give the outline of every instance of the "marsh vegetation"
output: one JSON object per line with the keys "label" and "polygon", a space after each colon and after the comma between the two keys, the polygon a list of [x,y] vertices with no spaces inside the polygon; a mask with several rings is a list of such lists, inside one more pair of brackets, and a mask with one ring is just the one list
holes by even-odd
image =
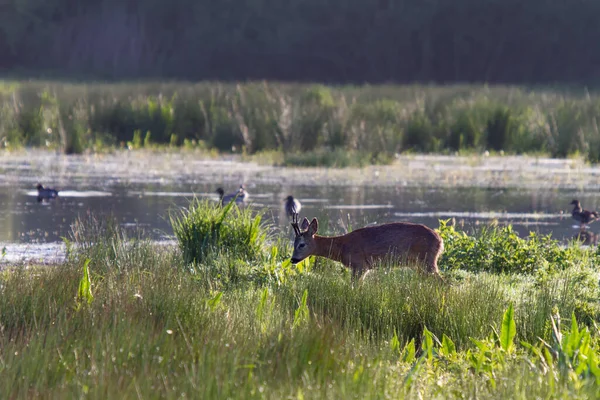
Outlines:
{"label": "marsh vegetation", "polygon": [[79,153],[86,150],[101,151],[117,147],[133,149],[160,147],[174,147],[201,150],[207,154],[236,153],[284,166],[360,166],[393,162],[398,153],[413,152],[424,153],[489,152],[545,154],[555,157],[581,156],[595,163],[600,157],[600,134],[597,121],[600,110],[600,97],[585,90],[534,89],[512,86],[457,85],[453,86],[386,85],[378,86],[328,86],[262,82],[238,84],[206,83],[161,83],[81,84],[5,81],[0,87],[0,138],[4,147],[37,146],[60,150],[66,153]]}
{"label": "marsh vegetation", "polygon": [[190,206],[171,215],[178,247],[157,246],[140,234],[129,234],[113,220],[89,216],[73,225],[66,264],[51,268],[17,268],[4,271],[1,277],[0,316],[0,385],[10,398],[55,397],[130,397],[281,398],[364,398],[401,397],[416,398],[476,396],[480,398],[549,397],[589,398],[600,395],[598,359],[598,251],[572,243],[564,246],[548,237],[519,238],[510,228],[494,227],[468,234],[442,221],[438,227],[447,248],[438,265],[448,282],[425,278],[410,269],[383,264],[360,285],[352,285],[349,272],[334,262],[310,259],[292,266],[289,232],[275,230],[255,211],[223,207],[196,200]]}

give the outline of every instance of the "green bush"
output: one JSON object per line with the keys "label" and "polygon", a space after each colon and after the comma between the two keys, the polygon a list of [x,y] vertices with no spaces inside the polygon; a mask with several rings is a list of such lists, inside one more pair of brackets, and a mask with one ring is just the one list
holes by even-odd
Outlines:
{"label": "green bush", "polygon": [[548,235],[540,235],[532,231],[527,239],[520,238],[510,225],[502,227],[496,226],[483,227],[474,235],[468,235],[464,232],[456,230],[454,226],[448,224],[448,221],[440,221],[439,232],[443,239],[445,248],[439,263],[444,269],[453,270],[462,270],[474,272],[482,272],[515,274],[537,274],[563,270],[577,263],[585,262],[590,264],[594,261],[575,243],[565,247]]}

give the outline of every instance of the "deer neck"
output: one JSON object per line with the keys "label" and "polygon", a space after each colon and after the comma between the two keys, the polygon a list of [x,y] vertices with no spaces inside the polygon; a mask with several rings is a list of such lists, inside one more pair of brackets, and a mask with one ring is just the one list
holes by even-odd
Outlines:
{"label": "deer neck", "polygon": [[340,240],[339,241],[340,237],[327,237],[315,235],[314,240],[316,245],[315,254],[316,256],[320,256],[328,258],[332,260],[342,262],[343,244]]}

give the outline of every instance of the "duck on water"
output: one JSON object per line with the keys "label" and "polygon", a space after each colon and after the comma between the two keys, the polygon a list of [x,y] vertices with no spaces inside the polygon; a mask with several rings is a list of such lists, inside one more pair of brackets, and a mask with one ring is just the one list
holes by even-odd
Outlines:
{"label": "duck on water", "polygon": [[42,184],[38,183],[36,187],[38,191],[38,195],[37,198],[38,202],[45,200],[56,198],[58,197],[58,190],[51,188],[44,188]]}
{"label": "duck on water", "polygon": [[575,206],[572,212],[572,218],[581,223],[580,228],[583,229],[587,226],[586,225],[598,219],[600,215],[595,211],[589,211],[582,208],[579,200],[574,199],[570,204]]}
{"label": "duck on water", "polygon": [[219,194],[220,200],[222,205],[225,205],[234,200],[237,205],[242,205],[247,203],[249,198],[249,194],[245,189],[244,185],[240,185],[240,186],[237,192],[225,195],[224,189],[220,187],[215,191]]}

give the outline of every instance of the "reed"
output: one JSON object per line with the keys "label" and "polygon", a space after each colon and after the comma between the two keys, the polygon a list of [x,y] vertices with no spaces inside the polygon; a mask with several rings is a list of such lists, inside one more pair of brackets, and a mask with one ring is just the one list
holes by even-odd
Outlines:
{"label": "reed", "polygon": [[0,91],[0,135],[3,147],[42,146],[67,152],[96,151],[117,146],[131,148],[162,148],[179,146],[247,155],[280,153],[273,160],[282,165],[360,166],[372,163],[390,163],[398,152],[432,152],[441,153],[494,151],[514,154],[527,153],[544,153],[555,157],[582,156],[593,162],[600,160],[600,134],[597,121],[600,97],[594,93],[541,88],[533,90],[515,86],[454,85],[450,86],[382,85],[353,87],[255,82],[240,84],[214,83],[170,83],[70,84],[55,82],[34,81],[5,83]]}

